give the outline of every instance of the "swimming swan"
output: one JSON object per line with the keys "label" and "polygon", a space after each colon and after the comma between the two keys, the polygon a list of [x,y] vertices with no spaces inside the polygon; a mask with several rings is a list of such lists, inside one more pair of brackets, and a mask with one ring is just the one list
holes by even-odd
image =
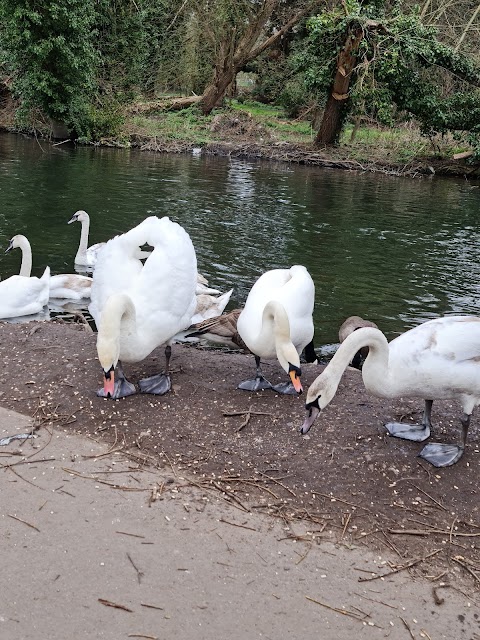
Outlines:
{"label": "swimming swan", "polygon": [[[97,352],[104,374],[104,386],[96,394],[105,397],[119,398],[136,393],[136,387],[125,378],[121,362],[140,362],[157,347],[166,343],[165,352],[166,362],[165,373],[139,381],[140,390],[147,393],[164,394],[172,387],[168,369],[174,335],[189,326],[196,302],[195,293],[197,279],[195,250],[188,234],[182,227],[167,217],[159,218],[153,216],[146,219],[135,228],[108,241],[99,255],[93,276],[92,301],[89,308],[98,328]],[[152,246],[153,250],[143,265],[138,257],[138,248],[146,243]],[[115,381],[114,372],[118,365],[118,375]]]}
{"label": "swimming swan", "polygon": [[16,275],[10,277],[0,282],[0,319],[32,315],[41,312],[48,302],[49,293],[50,270],[47,266],[41,278]]}
{"label": "swimming swan", "polygon": [[[50,276],[49,291],[49,299],[59,299],[80,300],[90,298],[92,278],[76,274],[59,274]],[[32,256],[31,245],[25,235],[14,235],[5,251],[8,252],[14,248],[20,248],[22,253],[22,258],[19,276],[30,277],[32,265]]]}
{"label": "swimming swan", "polygon": [[462,429],[461,445],[431,443],[424,447],[419,455],[437,467],[450,466],[458,461],[464,452],[471,415],[474,409],[480,402],[480,318],[471,316],[446,316],[428,321],[406,332],[388,343],[384,335],[380,330],[372,328],[361,328],[349,335],[341,345],[329,364],[308,389],[306,401],[307,416],[301,428],[301,434],[307,433],[321,410],[327,406],[335,395],[343,373],[354,354],[362,347],[368,346],[369,352],[362,369],[362,376],[366,390],[379,397],[390,398],[408,397],[425,399],[425,406],[422,425],[410,425],[403,423],[390,423],[385,426],[391,435],[415,441],[423,441],[429,437],[431,426],[431,412],[433,400],[459,400],[464,413],[461,419]]}
{"label": "swimming swan", "polygon": [[90,220],[88,213],[80,209],[79,211],[75,212],[68,222],[68,224],[75,222],[81,222],[81,233],[79,246],[74,261],[78,266],[87,266],[91,267],[95,265],[97,260],[99,251],[105,246],[105,242],[95,244],[88,247],[88,243]]}
{"label": "swimming swan", "polygon": [[[342,324],[339,329],[339,342],[341,343],[354,331],[358,330],[359,328],[366,327],[379,328],[375,323],[368,320],[365,320],[359,316],[349,316]],[[368,347],[362,347],[354,356],[351,362],[351,366],[358,369],[362,368],[364,360],[368,354]]]}
{"label": "swimming swan", "polygon": [[[280,393],[301,393],[303,389],[300,380],[301,372],[299,355],[305,347],[307,361],[312,362],[316,360],[313,344],[314,326],[312,317],[314,304],[315,288],[312,278],[304,266],[295,265],[288,269],[274,269],[263,274],[255,283],[249,293],[244,307],[237,321],[238,333],[255,357],[256,367],[256,378],[239,383],[238,388],[251,391],[262,389],[272,389]],[[291,383],[283,383],[274,386],[264,378],[260,366],[260,358],[272,358],[276,356],[280,364],[290,377]]]}

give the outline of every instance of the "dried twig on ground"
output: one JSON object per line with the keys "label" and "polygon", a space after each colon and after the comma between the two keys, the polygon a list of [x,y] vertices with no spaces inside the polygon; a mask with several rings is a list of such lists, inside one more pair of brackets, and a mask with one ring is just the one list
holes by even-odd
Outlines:
{"label": "dried twig on ground", "polygon": [[359,577],[358,580],[360,582],[372,581],[378,579],[384,578],[397,573],[404,570],[412,567],[426,560],[427,559],[436,555],[442,551],[442,549],[438,549],[420,558],[418,558],[404,565],[384,574],[371,577],[367,578],[363,578]]}
{"label": "dried twig on ground", "polygon": [[129,612],[133,612],[133,610],[124,605],[118,604],[107,600],[102,598],[98,598],[98,601],[105,606],[116,608],[122,610]]}
{"label": "dried twig on ground", "polygon": [[12,514],[7,514],[8,516],[9,517],[18,521],[39,532],[41,530],[34,525]]}

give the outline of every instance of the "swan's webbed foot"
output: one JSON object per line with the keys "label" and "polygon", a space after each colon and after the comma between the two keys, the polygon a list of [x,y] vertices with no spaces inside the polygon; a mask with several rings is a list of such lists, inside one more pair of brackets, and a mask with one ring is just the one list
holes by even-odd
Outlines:
{"label": "swan's webbed foot", "polygon": [[418,455],[434,466],[439,468],[453,465],[461,458],[464,452],[464,446],[454,445],[455,444],[432,443],[428,443]]}
{"label": "swan's webbed foot", "polygon": [[430,427],[427,425],[414,425],[406,423],[396,422],[384,424],[390,435],[396,437],[408,440],[420,442],[426,440],[430,435]]}
{"label": "swan's webbed foot", "polygon": [[293,395],[297,396],[299,395],[291,382],[283,382],[276,385],[271,385],[271,389],[280,394],[287,395]]}
{"label": "swan's webbed foot", "polygon": [[237,388],[242,390],[253,391],[258,391],[268,389],[273,389],[272,384],[262,375],[258,375],[253,379],[246,380],[239,383]]}
{"label": "swan's webbed foot", "polygon": [[163,395],[170,391],[171,387],[171,380],[170,375],[165,373],[156,374],[156,375],[145,378],[139,381],[139,386],[142,393],[147,393],[157,395]]}
{"label": "swan's webbed foot", "polygon": [[412,425],[407,423],[399,423],[397,422],[384,424],[390,434],[395,437],[418,442],[424,441],[430,436],[431,426],[431,413],[433,404],[433,400],[425,400],[425,403],[422,424],[416,424]]}
{"label": "swan's webbed foot", "polygon": [[113,395],[109,392],[105,392],[104,387],[100,388],[97,392],[97,396],[107,398],[118,399],[123,397],[127,397],[133,395],[137,393],[135,386],[125,378],[118,378],[115,382]]}

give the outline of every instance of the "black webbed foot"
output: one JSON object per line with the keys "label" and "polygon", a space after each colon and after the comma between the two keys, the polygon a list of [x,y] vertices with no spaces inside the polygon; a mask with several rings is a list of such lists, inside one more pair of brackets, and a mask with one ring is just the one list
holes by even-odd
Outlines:
{"label": "black webbed foot", "polygon": [[428,443],[418,455],[434,466],[439,468],[453,465],[461,458],[464,452],[464,447],[452,444],[436,443]]}
{"label": "black webbed foot", "polygon": [[406,423],[394,422],[385,424],[385,426],[390,435],[396,437],[408,440],[419,442],[426,440],[430,435],[430,428],[426,425],[414,425]]}
{"label": "black webbed foot", "polygon": [[170,391],[171,387],[171,379],[169,374],[162,373],[156,375],[145,378],[139,381],[139,386],[142,393],[147,393],[157,395],[163,395]]}
{"label": "black webbed foot", "polygon": [[273,388],[270,382],[263,377],[263,375],[258,375],[253,379],[246,380],[239,383],[237,388],[242,390],[253,391],[258,391],[267,389],[271,389]]}

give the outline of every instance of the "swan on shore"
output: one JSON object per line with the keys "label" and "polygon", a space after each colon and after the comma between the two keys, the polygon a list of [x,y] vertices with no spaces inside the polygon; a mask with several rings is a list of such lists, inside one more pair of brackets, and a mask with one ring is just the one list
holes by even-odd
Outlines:
{"label": "swan on shore", "polygon": [[378,329],[367,327],[356,330],[344,340],[328,365],[308,389],[306,404],[307,415],[301,429],[302,434],[307,433],[322,409],[328,405],[335,395],[342,375],[355,353],[362,347],[369,347],[369,352],[362,369],[362,377],[366,390],[381,398],[422,398],[424,402],[423,424],[389,423],[385,426],[392,436],[415,441],[423,441],[431,435],[431,411],[434,400],[459,400],[463,413],[461,418],[462,434],[460,445],[436,443],[427,444],[418,455],[437,467],[445,467],[456,463],[464,453],[471,416],[475,407],[480,403],[480,318],[473,316],[444,316],[424,323],[407,331],[388,343],[384,334]]}
{"label": "swan on shore", "polygon": [[[76,274],[57,274],[50,276],[49,289],[49,299],[58,299],[81,300],[90,298],[92,279],[89,277]],[[25,277],[31,277],[32,261],[32,252],[30,243],[25,235],[17,234],[11,240],[5,252],[8,252],[14,248],[20,248],[22,257],[19,275]]]}
{"label": "swan on shore", "polygon": [[[139,381],[140,390],[145,393],[164,394],[171,388],[169,364],[173,339],[177,333],[189,326],[196,304],[197,265],[194,247],[186,231],[167,217],[159,218],[153,216],[146,219],[135,228],[108,241],[100,253],[93,276],[92,301],[89,308],[98,328],[97,347],[98,356],[104,375],[104,386],[96,393],[103,397],[119,398],[137,393],[134,384],[128,381],[123,373],[122,362],[133,363],[143,360],[157,347],[165,344],[166,372]],[[138,251],[145,244],[154,247],[143,265],[138,256]]]}
{"label": "swan on shore", "polygon": [[233,288],[218,297],[207,294],[196,294],[196,308],[191,320],[191,324],[196,324],[205,320],[221,315],[228,303],[233,292]]}
{"label": "swan on shore", "polygon": [[235,309],[218,316],[206,319],[190,326],[185,336],[186,339],[191,338],[202,338],[216,344],[235,349],[239,348],[249,353],[249,350],[238,333],[237,322],[242,309]]}
{"label": "swan on shore", "polygon": [[[339,329],[339,342],[341,343],[354,331],[358,330],[359,328],[366,327],[379,328],[373,321],[366,320],[359,316],[349,316],[342,324]],[[362,368],[364,360],[368,354],[368,347],[363,347],[358,350],[352,359],[351,366],[358,369]]]}
{"label": "swan on shore", "polygon": [[[262,389],[272,389],[280,393],[302,393],[300,359],[299,355],[305,348],[308,361],[315,361],[316,357],[313,347],[314,326],[312,317],[314,304],[315,290],[313,281],[305,266],[295,265],[288,269],[275,269],[266,272],[258,278],[249,293],[243,309],[238,318],[237,327],[240,337],[254,355],[256,366],[256,378],[240,382],[238,388],[250,391],[256,391]],[[274,386],[263,377],[260,364],[261,358],[277,357],[280,364],[292,381]]]}

